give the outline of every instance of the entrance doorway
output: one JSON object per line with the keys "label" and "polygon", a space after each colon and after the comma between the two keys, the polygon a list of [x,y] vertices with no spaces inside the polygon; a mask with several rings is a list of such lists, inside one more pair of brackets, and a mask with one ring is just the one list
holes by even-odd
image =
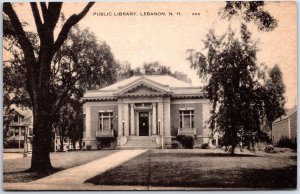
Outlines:
{"label": "entrance doorway", "polygon": [[149,113],[147,112],[140,112],[139,115],[139,136],[149,136]]}

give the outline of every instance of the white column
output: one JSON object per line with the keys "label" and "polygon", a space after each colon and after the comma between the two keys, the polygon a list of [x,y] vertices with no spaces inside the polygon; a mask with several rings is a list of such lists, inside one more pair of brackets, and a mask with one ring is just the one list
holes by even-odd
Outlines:
{"label": "white column", "polygon": [[86,117],[85,121],[86,131],[86,137],[87,139],[91,138],[91,107],[86,107]]}
{"label": "white column", "polygon": [[164,135],[167,136],[171,136],[171,131],[170,124],[171,126],[170,115],[170,98],[166,98],[165,100],[164,98],[164,128],[165,132]]}
{"label": "white column", "polygon": [[135,135],[135,117],[134,108],[134,104],[130,104],[130,116],[131,114],[130,119],[130,135]]}
{"label": "white column", "polygon": [[162,133],[164,129],[163,130],[164,126],[164,115],[163,108],[163,104],[164,103],[160,102],[158,104],[158,126],[159,124],[158,129],[160,129],[160,135],[162,135]]}
{"label": "white column", "polygon": [[157,129],[156,125],[157,121],[156,114],[156,103],[152,103],[153,108],[152,121],[152,134],[155,135],[156,135]]}
{"label": "white column", "polygon": [[129,136],[129,105],[128,103],[124,103],[123,106],[123,117],[125,122],[124,127],[125,136]]}
{"label": "white column", "polygon": [[152,132],[151,128],[152,130],[152,115],[150,111],[149,113],[148,117],[149,115],[148,122],[149,130],[148,131],[148,135],[151,136]]}
{"label": "white column", "polygon": [[121,137],[123,134],[123,122],[122,124],[123,118],[123,104],[120,102],[118,102],[118,137]]}

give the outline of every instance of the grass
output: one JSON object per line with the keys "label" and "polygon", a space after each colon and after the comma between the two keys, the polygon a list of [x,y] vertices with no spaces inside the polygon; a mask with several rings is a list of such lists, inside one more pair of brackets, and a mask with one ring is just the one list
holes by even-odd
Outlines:
{"label": "grass", "polygon": [[130,185],[153,186],[166,186],[187,187],[210,188],[247,188],[273,189],[296,188],[297,177],[296,158],[296,153],[289,152],[273,154],[260,153],[256,154],[249,154],[241,153],[232,157],[227,154],[219,152],[199,150],[151,150],[113,169],[103,173],[86,181],[86,182],[98,185]]}
{"label": "grass", "polygon": [[59,152],[51,153],[50,156],[51,162],[55,170],[50,172],[27,172],[26,170],[30,167],[31,161],[31,157],[20,158],[3,160],[3,182],[28,182],[39,179],[54,173],[58,171],[77,166],[108,155],[117,151],[111,150],[103,150],[101,151],[83,151],[63,152]]}

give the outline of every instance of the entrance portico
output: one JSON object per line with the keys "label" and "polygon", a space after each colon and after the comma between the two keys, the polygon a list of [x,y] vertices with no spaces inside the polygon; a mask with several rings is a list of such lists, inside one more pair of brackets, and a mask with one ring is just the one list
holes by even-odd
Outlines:
{"label": "entrance portico", "polygon": [[170,120],[170,105],[170,101],[168,97],[157,97],[154,99],[148,100],[144,97],[140,97],[138,98],[126,98],[118,100],[118,112],[119,130],[118,128],[119,133],[118,136],[155,136],[165,134],[170,134],[170,123],[168,126],[168,122],[163,122]]}

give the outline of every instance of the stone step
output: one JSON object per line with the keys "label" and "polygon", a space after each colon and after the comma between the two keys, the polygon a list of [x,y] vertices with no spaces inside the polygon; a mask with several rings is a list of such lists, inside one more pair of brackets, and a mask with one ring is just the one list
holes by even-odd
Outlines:
{"label": "stone step", "polygon": [[128,136],[127,139],[129,141],[156,141],[156,136]]}
{"label": "stone step", "polygon": [[117,147],[117,149],[122,150],[142,150],[147,149],[147,150],[151,149],[149,150],[154,149],[160,149],[160,147],[158,146],[149,146],[151,147],[147,146],[145,147],[139,146],[141,147],[133,146],[124,146],[120,147]]}
{"label": "stone step", "polygon": [[130,142],[127,142],[126,146],[137,146],[135,147],[143,146],[147,147],[148,146],[157,146],[155,142],[135,142],[137,141],[132,142],[128,141]]}

